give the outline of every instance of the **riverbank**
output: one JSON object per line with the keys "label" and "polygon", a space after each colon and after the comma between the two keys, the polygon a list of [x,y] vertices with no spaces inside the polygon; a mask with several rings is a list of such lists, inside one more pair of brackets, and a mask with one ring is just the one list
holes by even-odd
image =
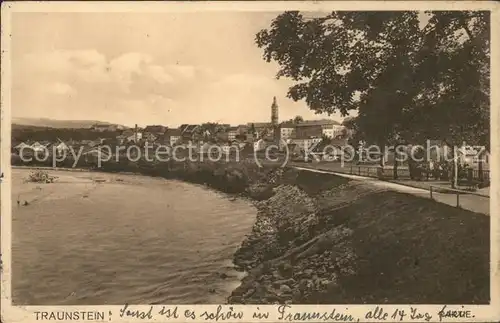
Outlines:
{"label": "riverbank", "polygon": [[229,303],[246,304],[298,303],[305,304],[352,303],[433,303],[438,304],[488,303],[490,282],[489,267],[490,228],[489,217],[442,204],[432,200],[386,190],[363,182],[333,175],[268,166],[261,168],[253,164],[197,163],[181,163],[156,165],[152,163],[106,164],[99,170],[107,172],[129,172],[182,180],[211,187],[217,190],[251,198],[258,209],[258,215],[252,230],[234,255],[234,264],[248,273],[228,299]]}
{"label": "riverbank", "polygon": [[377,188],[369,184],[332,175],[292,170],[287,170],[283,179],[278,180],[272,197],[258,203],[259,214],[252,231],[235,255],[235,264],[245,269],[249,273],[229,299],[230,303],[256,304],[289,303],[311,304],[354,303],[412,303],[457,304],[468,303],[485,304],[489,302],[489,218],[483,215],[456,208],[427,199]]}
{"label": "riverbank", "polygon": [[[45,162],[34,161],[29,163],[23,162],[17,159],[13,159],[12,164],[14,168],[55,171],[59,170],[76,171],[80,172],[85,171],[109,173],[142,175],[180,180],[196,184],[204,185],[225,193],[234,194],[246,194],[249,186],[253,183],[260,182],[264,179],[269,177],[269,172],[279,167],[277,166],[267,166],[262,168],[253,163],[244,163],[230,162],[226,163],[216,162],[192,162],[188,161],[180,162],[152,162],[141,160],[136,162],[124,160],[103,162],[99,167],[95,164],[90,162],[80,161],[72,168],[73,162],[65,159],[63,167],[52,167],[50,160]],[[251,197],[259,198],[250,194]]]}

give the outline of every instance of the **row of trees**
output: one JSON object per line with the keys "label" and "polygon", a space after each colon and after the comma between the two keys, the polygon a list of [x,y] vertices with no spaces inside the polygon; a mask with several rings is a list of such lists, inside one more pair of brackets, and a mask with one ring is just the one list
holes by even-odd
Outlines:
{"label": "row of trees", "polygon": [[60,128],[38,127],[19,127],[13,126],[11,136],[13,145],[23,142],[43,141],[56,142],[59,140],[66,141],[73,140],[77,141],[88,140],[96,140],[100,138],[114,138],[119,135],[120,135],[121,131],[116,131],[96,132],[90,129],[84,128]]}
{"label": "row of trees", "polygon": [[346,117],[352,109],[357,111],[357,116],[347,121],[345,125],[355,130],[356,138],[381,147],[423,142],[428,139],[442,140],[452,148],[463,144],[490,146],[489,102],[490,58],[490,13],[485,11],[437,11],[431,12],[401,11],[385,11],[381,12],[334,12],[323,17],[308,19],[298,12],[285,12],[274,19],[269,29],[261,30],[256,36],[256,43],[264,52],[264,60],[277,62],[280,68],[276,76],[290,78],[296,82],[288,91],[288,96],[294,100],[305,100],[310,108],[318,113],[330,113],[339,112]]}

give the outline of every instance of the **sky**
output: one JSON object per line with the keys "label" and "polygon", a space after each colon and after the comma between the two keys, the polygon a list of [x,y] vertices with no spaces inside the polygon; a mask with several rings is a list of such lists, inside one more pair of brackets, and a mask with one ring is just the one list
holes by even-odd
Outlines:
{"label": "sky", "polygon": [[[160,124],[174,127],[184,123],[214,122],[235,124],[270,121],[270,106],[275,95],[279,106],[279,120],[284,121],[300,115],[305,119],[320,119],[328,115],[315,115],[303,101],[296,102],[285,97],[291,81],[284,79],[276,80],[277,64],[265,62],[262,58],[263,51],[254,44],[255,34],[260,30],[268,27],[278,12],[233,12],[129,13],[14,13],[12,20],[12,117],[40,117],[64,120],[96,120],[128,125]],[[332,119],[341,120],[340,115],[331,115]]]}

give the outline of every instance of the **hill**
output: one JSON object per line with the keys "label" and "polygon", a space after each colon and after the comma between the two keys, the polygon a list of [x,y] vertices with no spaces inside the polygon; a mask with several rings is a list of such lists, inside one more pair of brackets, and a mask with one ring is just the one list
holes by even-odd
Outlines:
{"label": "hill", "polygon": [[93,120],[58,120],[46,118],[12,118],[12,124],[19,126],[27,126],[45,128],[45,127],[54,128],[89,128],[93,125],[98,124],[108,125],[112,125],[112,123]]}

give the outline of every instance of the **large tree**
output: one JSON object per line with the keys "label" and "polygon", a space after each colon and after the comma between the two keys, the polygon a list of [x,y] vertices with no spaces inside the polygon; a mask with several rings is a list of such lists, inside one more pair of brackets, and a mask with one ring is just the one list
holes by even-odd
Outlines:
{"label": "large tree", "polygon": [[288,77],[296,82],[288,91],[288,96],[295,100],[305,100],[309,107],[317,113],[333,113],[338,111],[345,116],[352,110],[357,109],[356,126],[357,136],[382,146],[388,143],[417,142],[432,138],[445,140],[451,145],[456,145],[465,140],[477,144],[489,146],[489,12],[458,11],[446,12],[336,12],[317,18],[305,18],[300,12],[285,12],[274,19],[269,29],[260,31],[256,36],[256,44],[264,50],[264,60],[276,61],[280,67],[276,77]]}

